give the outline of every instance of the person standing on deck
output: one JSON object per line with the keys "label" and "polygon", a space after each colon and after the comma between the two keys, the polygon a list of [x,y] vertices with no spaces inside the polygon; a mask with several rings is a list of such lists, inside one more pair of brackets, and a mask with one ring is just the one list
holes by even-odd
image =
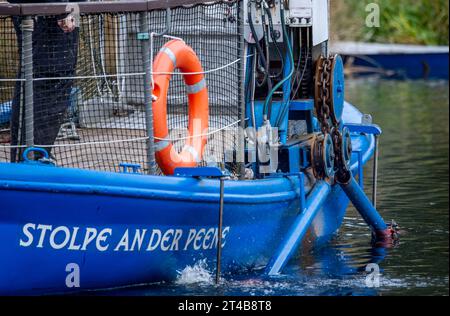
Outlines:
{"label": "person standing on deck", "polygon": [[[75,17],[71,14],[65,14],[58,16],[34,16],[34,26],[32,38],[33,56],[33,78],[41,78],[74,77],[76,68],[78,47],[78,29],[76,25]],[[51,147],[55,141],[61,126],[64,122],[65,115],[68,107],[73,83],[73,79],[51,79],[33,81],[34,125],[34,144],[43,145],[51,157]],[[25,100],[21,100],[21,90],[24,85],[17,81],[12,104],[11,123],[11,145],[25,145],[25,110],[20,106],[25,104]],[[13,21],[17,37],[19,56],[22,52],[22,35],[21,26],[23,18],[15,17]],[[67,0],[9,0],[10,3],[50,3],[73,2],[83,2],[84,0],[75,1]],[[23,149],[11,148],[11,162],[21,161]],[[20,69],[18,78],[22,77]]]}

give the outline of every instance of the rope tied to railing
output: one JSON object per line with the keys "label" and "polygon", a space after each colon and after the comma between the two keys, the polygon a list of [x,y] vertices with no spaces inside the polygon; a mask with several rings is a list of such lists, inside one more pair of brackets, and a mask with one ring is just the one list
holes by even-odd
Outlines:
{"label": "rope tied to railing", "polygon": [[[42,145],[36,144],[33,146],[38,147],[52,148],[65,147],[76,147],[92,145],[102,145],[118,143],[131,142],[145,141],[149,139],[149,137],[136,137],[138,138],[133,138],[116,140],[100,141],[87,142],[64,144]],[[155,140],[162,141],[162,140],[171,142],[175,142],[194,138],[201,137],[207,137],[215,134],[235,125],[239,124],[242,120],[238,120],[231,123],[210,132],[182,137],[172,138],[164,138],[154,137]],[[0,145],[0,148],[27,148],[27,145]]]}
{"label": "rope tied to railing", "polygon": [[[120,73],[108,75],[105,74],[101,75],[76,76],[58,77],[49,77],[33,78],[32,81],[60,80],[66,80],[89,79],[109,78],[114,77],[125,77],[144,76],[146,72],[138,72],[134,73]],[[241,58],[239,58],[229,63],[216,68],[205,70],[202,72],[152,72],[149,74],[156,75],[182,75],[180,76],[189,75],[194,75],[207,74],[219,71],[232,66],[237,63],[241,61]],[[7,78],[9,79],[1,79],[0,77],[0,82],[17,82],[26,81],[26,79],[16,78],[18,79]],[[251,57],[254,55],[248,55],[247,57]]]}

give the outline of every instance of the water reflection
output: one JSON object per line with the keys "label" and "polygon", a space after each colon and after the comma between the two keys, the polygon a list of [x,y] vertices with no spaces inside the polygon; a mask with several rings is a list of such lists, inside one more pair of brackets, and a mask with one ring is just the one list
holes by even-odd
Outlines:
{"label": "water reflection", "polygon": [[[361,110],[372,114],[375,122],[382,126],[383,132],[380,143],[379,208],[386,220],[395,219],[401,227],[401,239],[398,246],[390,250],[386,259],[382,264],[384,277],[395,281],[392,286],[380,287],[381,293],[398,294],[448,294],[448,207],[449,186],[448,165],[449,133],[449,93],[448,82],[429,82],[413,81],[409,82],[391,81],[354,81],[347,84],[347,99],[357,105]],[[341,243],[351,244],[356,254],[362,255],[362,249],[367,249],[362,239],[366,232],[359,219],[355,210],[351,207],[346,224],[341,231]],[[370,189],[370,172],[366,172],[366,188]]]}

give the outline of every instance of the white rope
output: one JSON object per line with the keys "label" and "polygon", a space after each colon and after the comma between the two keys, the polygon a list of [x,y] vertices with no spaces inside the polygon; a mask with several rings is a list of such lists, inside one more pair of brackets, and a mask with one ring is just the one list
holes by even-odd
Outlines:
{"label": "white rope", "polygon": [[174,142],[199,137],[209,136],[226,129],[237,124],[241,122],[241,120],[238,120],[223,127],[207,133],[188,136],[177,138],[164,138],[154,137],[155,140],[166,141],[170,142]]}
{"label": "white rope", "polygon": [[[34,145],[31,147],[42,147],[49,148],[68,147],[77,146],[77,147],[89,145],[94,145],[111,144],[116,143],[131,142],[147,140],[149,138],[147,137],[142,137],[140,138],[125,139],[119,140],[104,141],[88,142],[81,143],[65,144],[43,145]],[[0,148],[26,148],[30,146],[24,145],[0,145]]]}
{"label": "white rope", "polygon": [[108,78],[111,77],[120,77],[141,76],[146,74],[143,72],[139,72],[137,73],[129,73],[115,74],[109,75],[105,74],[99,75],[77,76],[67,77],[58,77],[38,78],[34,78],[33,81],[57,80],[86,79]]}
{"label": "white rope", "polygon": [[[139,72],[135,73],[126,73],[107,75],[106,74],[102,75],[77,76],[67,77],[58,77],[38,78],[34,78],[33,81],[57,80],[93,79],[99,78],[120,77],[142,76],[145,75],[145,72]],[[152,75],[191,75],[206,74],[216,72],[222,70],[235,64],[241,60],[241,58],[233,61],[227,64],[217,68],[206,70],[202,72],[151,72]],[[7,79],[4,81],[26,81],[23,79]],[[1,81],[5,79],[0,79]],[[247,56],[250,57],[252,56]]]}
{"label": "white rope", "polygon": [[[80,76],[58,77],[34,78],[33,81],[58,80],[65,80],[88,79],[108,78],[113,77],[124,77],[141,76],[145,75],[145,72],[138,72],[134,73],[120,73],[108,75],[107,74],[97,75]],[[235,64],[241,60],[241,57],[225,65],[221,66],[217,68],[206,70],[202,72],[151,72],[152,75],[193,75],[206,74],[216,72],[222,70]],[[9,81],[13,82],[18,81],[27,81],[24,79],[0,79],[0,82],[4,81],[8,82]],[[250,55],[246,58],[254,56]]]}
{"label": "white rope", "polygon": [[[33,147],[55,148],[62,147],[70,147],[74,146],[78,147],[90,145],[99,145],[119,143],[130,142],[144,141],[149,139],[148,135],[147,137],[143,137],[127,139],[118,140],[100,141],[79,143],[65,144],[43,145],[33,145]],[[169,139],[154,137],[155,140],[163,140],[171,142],[179,141],[198,137],[209,136],[214,134],[234,125],[238,124],[242,120],[238,120],[223,127],[213,131],[207,133],[177,138]],[[24,145],[0,145],[0,148],[27,148],[30,146]]]}
{"label": "white rope", "polygon": [[206,74],[222,70],[235,64],[241,60],[241,58],[238,59],[220,67],[213,69],[200,72],[152,72],[152,74],[157,75],[191,75]]}

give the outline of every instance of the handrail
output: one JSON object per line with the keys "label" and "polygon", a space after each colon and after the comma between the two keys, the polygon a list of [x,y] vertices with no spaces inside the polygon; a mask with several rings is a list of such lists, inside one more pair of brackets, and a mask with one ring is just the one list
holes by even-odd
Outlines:
{"label": "handrail", "polygon": [[[204,0],[152,0],[148,1],[114,1],[92,2],[84,2],[76,3],[80,9],[79,14],[86,14],[111,13],[119,13],[142,12],[161,9],[173,8],[183,6],[189,6],[201,4],[220,2],[226,2],[228,1]],[[58,15],[66,13],[66,7],[68,3],[32,3],[22,4],[0,3],[0,16],[16,16],[39,15]],[[71,1],[71,5],[76,4]]]}

